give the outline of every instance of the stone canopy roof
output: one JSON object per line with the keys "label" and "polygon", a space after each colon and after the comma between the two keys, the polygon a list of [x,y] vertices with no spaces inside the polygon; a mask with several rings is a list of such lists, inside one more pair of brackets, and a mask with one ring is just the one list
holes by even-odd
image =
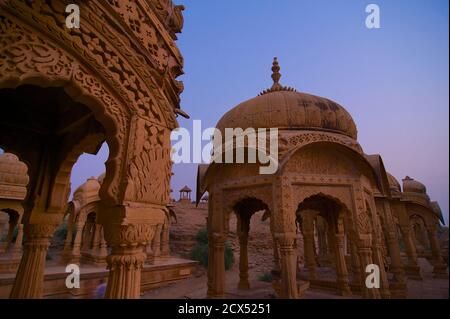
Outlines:
{"label": "stone canopy roof", "polygon": [[279,82],[280,76],[278,62],[275,57],[272,68],[274,83],[271,88],[260,93],[260,95],[244,102],[238,105],[226,113],[219,121],[216,126],[224,134],[225,128],[252,128],[256,129],[261,128],[295,129],[300,130],[319,130],[335,132],[357,139],[357,128],[350,114],[341,106],[337,103],[326,98],[320,97],[305,93],[301,93],[290,87],[282,86]]}
{"label": "stone canopy roof", "polygon": [[22,200],[25,198],[27,190],[26,188],[27,184],[28,186],[29,178],[27,174],[28,169],[25,163],[21,162],[18,157],[13,154],[9,153],[0,154],[0,198],[9,199],[13,199]]}
{"label": "stone canopy roof", "polygon": [[180,192],[191,192],[192,191],[186,184],[181,190],[180,188]]}

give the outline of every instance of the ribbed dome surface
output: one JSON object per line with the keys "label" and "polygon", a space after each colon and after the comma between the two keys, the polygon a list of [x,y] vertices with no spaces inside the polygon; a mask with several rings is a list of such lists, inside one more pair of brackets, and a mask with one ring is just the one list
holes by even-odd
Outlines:
{"label": "ribbed dome surface", "polygon": [[391,191],[401,192],[401,188],[400,184],[396,178],[394,176],[387,172],[387,176],[389,184]]}
{"label": "ribbed dome surface", "polygon": [[74,194],[83,193],[95,193],[99,191],[101,185],[100,184],[98,180],[94,177],[90,177],[86,182],[81,185],[75,190]]}
{"label": "ribbed dome surface", "polygon": [[415,180],[408,176],[406,176],[403,180],[403,191],[405,192],[418,193],[422,194],[426,194],[426,189],[425,185],[420,182]]}
{"label": "ribbed dome surface", "polygon": [[0,184],[8,184],[20,186],[25,186],[29,183],[29,178],[27,174],[27,166],[23,162],[19,161],[18,157],[13,154],[9,153],[4,153],[0,155]]}
{"label": "ribbed dome surface", "polygon": [[265,128],[319,130],[331,131],[343,134],[351,137],[357,139],[357,131],[355,123],[349,113],[341,106],[335,102],[328,99],[308,94],[285,90],[268,92],[239,104],[224,115],[220,120],[216,126],[224,134],[226,128],[254,128],[255,130],[259,128]]}

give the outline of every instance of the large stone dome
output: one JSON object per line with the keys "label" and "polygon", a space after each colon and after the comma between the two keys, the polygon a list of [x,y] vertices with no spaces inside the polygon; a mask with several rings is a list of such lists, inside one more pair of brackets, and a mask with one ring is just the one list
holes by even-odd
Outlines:
{"label": "large stone dome", "polygon": [[238,105],[226,113],[219,121],[216,126],[223,134],[226,128],[252,128],[256,129],[261,128],[295,129],[302,130],[318,130],[329,131],[346,135],[356,139],[357,137],[357,131],[356,126],[351,116],[342,106],[335,102],[328,99],[304,93],[298,92],[292,88],[281,86],[278,82],[281,76],[277,60],[275,57],[272,69],[273,86],[269,89],[260,93],[260,95],[244,102]]}

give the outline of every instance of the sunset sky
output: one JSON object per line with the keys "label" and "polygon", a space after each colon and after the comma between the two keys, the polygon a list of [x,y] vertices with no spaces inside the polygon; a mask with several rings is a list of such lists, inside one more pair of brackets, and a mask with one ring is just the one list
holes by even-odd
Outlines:
{"label": "sunset sky", "polygon": [[[448,0],[374,1],[381,9],[381,29],[367,29],[365,25],[367,1],[360,1],[238,0],[219,1],[199,0],[177,1],[185,6],[183,33],[179,35],[178,45],[185,59],[184,75],[180,78],[186,87],[181,97],[183,110],[192,116],[190,120],[179,118],[180,126],[190,128],[193,119],[201,119],[203,128],[214,126],[224,113],[241,102],[254,97],[261,91],[271,86],[270,69],[273,57],[278,56],[282,74],[281,83],[295,88],[299,91],[321,96],[334,100],[346,108],[352,116],[358,128],[358,140],[367,154],[381,154],[387,170],[400,180],[408,175],[424,183],[432,200],[438,200],[448,225],[449,197],[449,84]],[[72,181],[73,190],[91,175],[97,176],[103,172],[108,151],[105,145],[97,156],[83,155],[74,167]],[[195,190],[196,164],[177,164],[171,187],[176,191],[186,184]],[[178,199],[178,191],[172,195]]]}

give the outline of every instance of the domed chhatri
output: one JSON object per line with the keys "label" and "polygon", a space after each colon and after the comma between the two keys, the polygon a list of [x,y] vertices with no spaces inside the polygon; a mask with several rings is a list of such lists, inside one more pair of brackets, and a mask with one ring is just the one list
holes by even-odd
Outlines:
{"label": "domed chhatri", "polygon": [[22,162],[18,159],[18,157],[13,154],[9,153],[5,153],[0,155],[0,183],[11,184],[26,186],[28,183],[27,166]]}
{"label": "domed chhatri", "polygon": [[[22,203],[27,194],[27,186],[29,182],[28,169],[26,164],[20,161],[16,155],[9,153],[0,154],[0,274],[15,273],[19,264],[22,253],[22,245],[23,231],[22,218],[24,210]],[[18,233],[15,240],[13,234],[16,229]]]}
{"label": "domed chhatri", "polygon": [[18,157],[13,154],[9,153],[5,153],[0,155],[0,197],[6,198],[23,200],[26,195],[26,186],[28,185],[29,179],[27,173],[28,169],[26,165],[18,159]]}
{"label": "domed chhatri", "polygon": [[396,178],[391,174],[388,171],[387,174],[386,172],[389,184],[389,185],[391,192],[401,192],[401,188],[400,184]]}
{"label": "domed chhatri", "polygon": [[192,190],[186,185],[184,187],[179,190],[180,195],[179,202],[191,203],[191,194]]}
{"label": "domed chhatri", "polygon": [[277,58],[275,58],[272,67],[274,83],[271,88],[262,92],[256,97],[246,101],[238,105],[226,113],[215,126],[224,133],[225,128],[241,128],[245,130],[247,128],[269,128],[307,130],[319,130],[335,132],[357,139],[357,128],[350,114],[341,106],[337,103],[328,99],[304,93],[301,93],[290,87],[282,86],[279,82],[280,76]]}
{"label": "domed chhatri", "polygon": [[403,191],[405,192],[416,193],[425,194],[427,193],[426,188],[426,186],[420,182],[415,180],[412,178],[408,176],[406,176],[403,180]]}
{"label": "domed chhatri", "polygon": [[79,186],[75,192],[75,193],[82,192],[98,192],[100,185],[99,181],[95,177],[91,177],[87,179],[86,182]]}
{"label": "domed chhatri", "polygon": [[103,182],[105,178],[106,175],[107,174],[103,173],[99,175],[97,179],[100,185],[102,185]]}
{"label": "domed chhatri", "polygon": [[[437,277],[447,277],[447,270],[440,251],[437,232],[442,216],[438,203],[431,202],[424,185],[408,177],[403,180],[403,188],[395,177],[387,172],[381,154],[366,154],[357,141],[356,125],[349,114],[343,107],[328,99],[298,92],[294,89],[280,85],[280,68],[275,58],[272,68],[273,85],[258,96],[240,104],[224,115],[216,126],[227,139],[231,137],[225,129],[278,128],[278,148],[273,154],[278,167],[274,173],[262,173],[252,161],[227,163],[213,161],[198,166],[196,197],[197,204],[201,203],[203,194],[207,192],[210,199],[208,207],[208,296],[214,298],[226,297],[225,269],[223,259],[223,244],[230,228],[230,215],[236,215],[236,233],[239,238],[239,276],[238,289],[249,289],[248,246],[252,215],[264,211],[263,220],[269,218],[273,246],[274,264],[271,272],[274,276],[273,287],[277,296],[284,298],[301,298],[310,283],[328,289],[333,286],[343,296],[351,295],[355,284],[364,298],[404,298],[408,295],[406,278],[422,279],[421,269],[417,261],[417,256],[430,256],[433,260],[433,274]],[[380,289],[369,289],[360,273],[361,265],[380,264]],[[336,280],[329,280],[328,270],[320,269],[334,264]],[[426,251],[417,249],[425,246],[415,241],[421,238],[432,244]],[[300,258],[306,271],[296,275]],[[348,252],[344,253],[345,237],[352,245]],[[403,261],[403,253],[399,247],[403,241],[407,260]],[[350,283],[348,272],[354,272]],[[242,134],[235,129],[232,135]],[[254,133],[250,129],[242,135]]]}
{"label": "domed chhatri", "polygon": [[73,198],[81,203],[85,204],[88,202],[98,200],[99,198],[98,192],[99,192],[101,185],[98,179],[94,177],[91,177],[86,180],[86,182],[81,185],[75,190]]}

